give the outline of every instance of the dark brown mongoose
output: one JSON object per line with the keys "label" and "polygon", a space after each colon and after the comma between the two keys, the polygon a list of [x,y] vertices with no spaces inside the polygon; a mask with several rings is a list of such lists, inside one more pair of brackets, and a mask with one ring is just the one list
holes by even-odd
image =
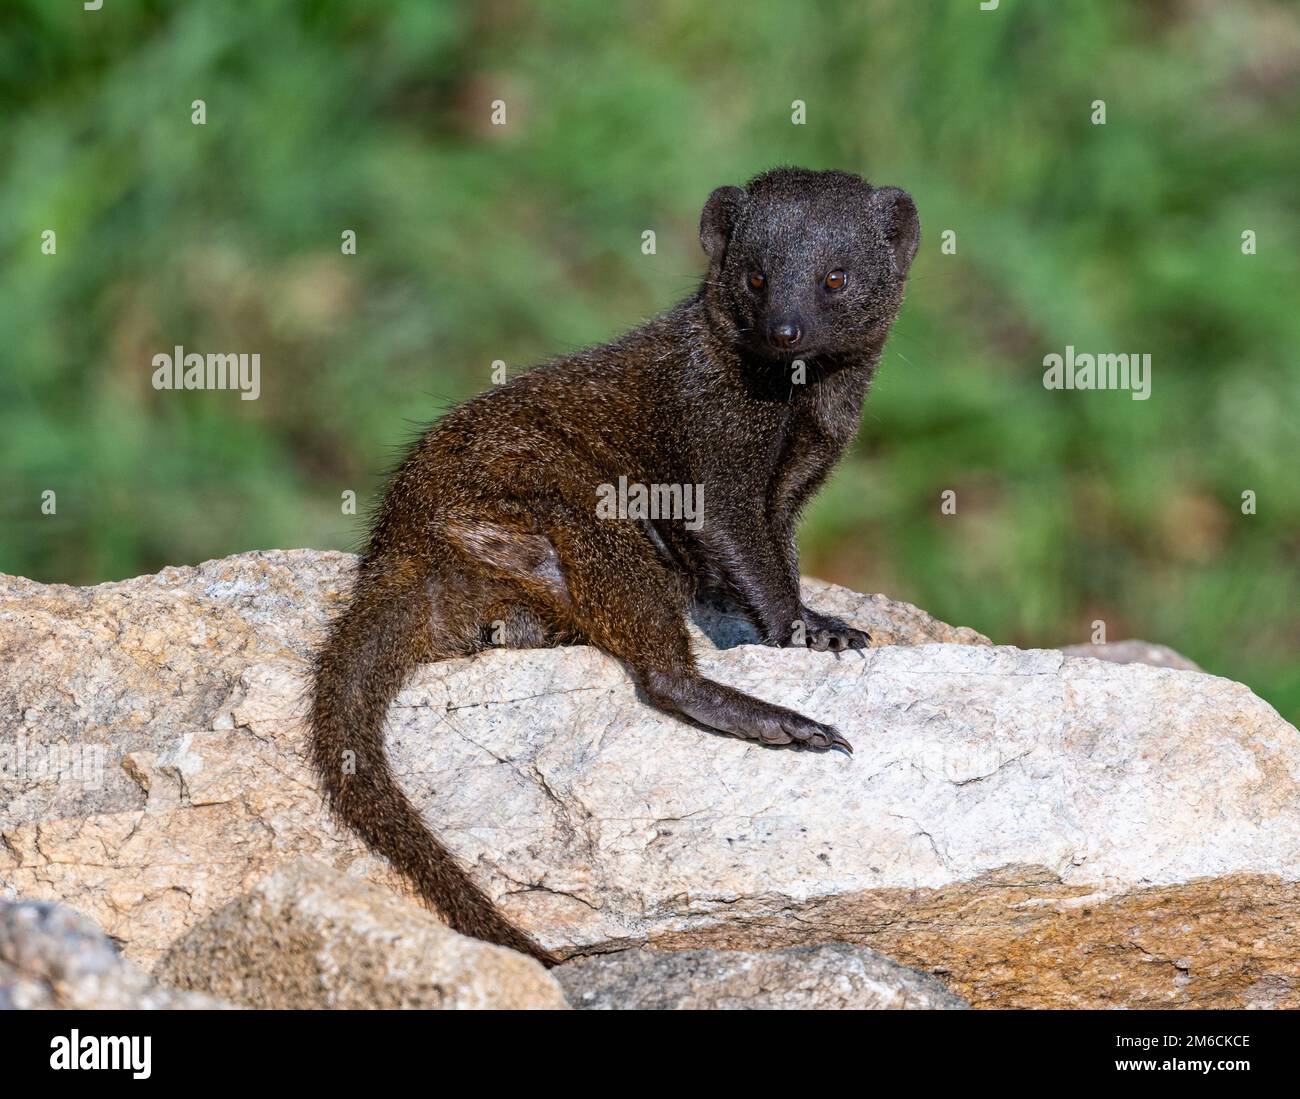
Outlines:
{"label": "dark brown mongoose", "polygon": [[[710,263],[701,288],[676,307],[613,342],[547,363],[454,408],[421,437],[393,476],[359,565],[354,592],[317,657],[311,711],[313,761],[334,814],[411,880],[422,897],[459,931],[553,960],[507,921],[440,844],[396,783],[386,760],[383,731],[387,709],[413,666],[505,644],[516,648],[588,642],[620,660],[651,704],[719,731],[767,743],[849,748],[834,728],[698,675],[685,622],[692,596],[718,592],[745,612],[766,644],[836,650],[865,647],[868,635],[801,604],[794,529],[799,510],[825,478],[853,436],[919,240],[919,221],[911,197],[896,188],[876,189],[852,174],[782,168],[712,193],[701,216],[700,239]],[[702,486],[703,516],[600,517],[597,500],[621,478],[641,486]]]}

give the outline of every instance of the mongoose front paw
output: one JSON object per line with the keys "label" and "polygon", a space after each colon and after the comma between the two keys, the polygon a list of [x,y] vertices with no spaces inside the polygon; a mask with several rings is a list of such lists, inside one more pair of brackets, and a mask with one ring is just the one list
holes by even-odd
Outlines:
{"label": "mongoose front paw", "polygon": [[799,645],[802,634],[802,643],[815,651],[832,651],[838,653],[847,650],[860,650],[868,648],[872,637],[866,632],[855,628],[832,616],[822,614],[805,607],[801,611],[801,618],[795,625],[792,644]]}
{"label": "mongoose front paw", "polygon": [[852,746],[834,727],[818,722],[792,711],[774,707],[772,713],[756,721],[749,731],[750,737],[770,746],[794,743],[819,749],[838,748],[852,754]]}

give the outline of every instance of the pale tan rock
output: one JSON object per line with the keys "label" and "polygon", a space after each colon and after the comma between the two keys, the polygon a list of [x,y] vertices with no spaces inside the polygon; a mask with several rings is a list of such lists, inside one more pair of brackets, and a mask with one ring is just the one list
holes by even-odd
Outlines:
{"label": "pale tan rock", "polygon": [[934,978],[898,964],[863,947],[836,943],[756,952],[697,950],[678,951],[630,950],[575,960],[552,970],[575,1008],[590,1010],[949,1010],[969,1007]]}
{"label": "pale tan rock", "polygon": [[64,907],[43,902],[0,902],[0,1009],[49,1009],[80,1010],[223,1009],[231,1005],[205,995],[162,987],[135,965],[123,959],[101,929],[84,917]]}
{"label": "pale tan rock", "polygon": [[[283,860],[302,854],[394,884],[388,869],[324,818],[298,733],[284,735],[301,694],[303,665],[330,609],[347,590],[350,554],[266,551],[85,589],[0,577],[0,751],[14,762],[0,769],[0,889],[4,895],[56,899],[85,913],[107,929],[137,963],[150,966],[173,939],[212,909],[245,891]],[[61,745],[86,765],[43,773],[30,760]]]}
{"label": "pale tan rock", "polygon": [[568,1006],[560,987],[540,964],[521,953],[456,934],[424,909],[391,892],[306,858],[283,864],[248,893],[220,908],[175,942],[154,970],[159,980],[172,987],[209,993],[244,1007],[278,1009],[336,1008],[515,1009],[564,1009]]}
{"label": "pale tan rock", "polygon": [[[766,749],[679,723],[639,704],[621,666],[592,649],[490,653],[418,669],[393,709],[389,730],[390,755],[410,794],[481,886],[543,944],[569,956],[639,945],[750,950],[847,940],[935,974],[977,1006],[1300,1006],[1300,734],[1243,686],[1208,675],[989,646],[972,633],[969,643],[884,647],[845,656],[743,645],[701,652],[706,674],[838,725],[855,746],[856,756]],[[95,916],[136,960],[150,964],[172,939],[285,859],[306,854],[359,877],[391,882],[385,867],[327,824],[303,761],[302,705],[308,652],[347,585],[344,554],[257,553],[83,591],[10,581],[0,607],[0,718],[7,738],[26,732],[104,749],[103,782],[96,788],[2,775],[0,881],[28,895],[67,901]],[[904,608],[898,638],[954,632]]]}
{"label": "pale tan rock", "polygon": [[1120,664],[1137,663],[1184,670],[1201,671],[1200,666],[1168,646],[1132,639],[1100,644],[1077,644],[1062,647],[1061,651],[1070,656],[1091,658]]}
{"label": "pale tan rock", "polygon": [[[0,576],[0,763],[0,817],[0,897],[32,896],[62,901],[102,923],[136,961],[150,966],[172,940],[213,908],[246,891],[280,862],[303,854],[399,889],[388,867],[324,818],[294,716],[301,702],[306,664],[328,618],[346,597],[355,558],[348,554],[304,550],[254,552],[86,589]],[[896,632],[918,641],[963,635],[915,608],[812,581],[809,593],[828,609],[847,612],[864,603],[872,629],[897,618]],[[746,627],[733,617],[704,612],[727,644]],[[56,749],[67,766],[36,766]]]}

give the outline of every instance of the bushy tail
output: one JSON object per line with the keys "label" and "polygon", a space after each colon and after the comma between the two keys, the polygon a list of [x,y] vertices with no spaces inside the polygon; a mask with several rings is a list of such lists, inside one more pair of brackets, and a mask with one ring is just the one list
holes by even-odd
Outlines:
{"label": "bushy tail", "polygon": [[327,643],[317,657],[311,709],[311,756],[332,813],[412,882],[422,898],[457,931],[530,954],[548,966],[556,960],[505,918],[464,872],[430,830],[393,778],[384,749],[383,726],[388,708],[410,670],[428,650],[433,610],[427,588],[413,568],[388,568],[369,563],[358,580],[351,605],[333,625]]}

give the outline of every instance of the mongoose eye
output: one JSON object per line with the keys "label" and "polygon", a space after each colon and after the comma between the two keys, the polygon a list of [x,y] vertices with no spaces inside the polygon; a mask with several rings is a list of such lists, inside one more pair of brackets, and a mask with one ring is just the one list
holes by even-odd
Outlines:
{"label": "mongoose eye", "polygon": [[764,275],[760,272],[754,271],[748,275],[748,283],[751,288],[755,290],[761,290],[765,285],[766,280]]}
{"label": "mongoose eye", "polygon": [[825,287],[829,290],[840,290],[846,285],[847,275],[843,270],[837,269],[830,272],[825,276],[824,283]]}

